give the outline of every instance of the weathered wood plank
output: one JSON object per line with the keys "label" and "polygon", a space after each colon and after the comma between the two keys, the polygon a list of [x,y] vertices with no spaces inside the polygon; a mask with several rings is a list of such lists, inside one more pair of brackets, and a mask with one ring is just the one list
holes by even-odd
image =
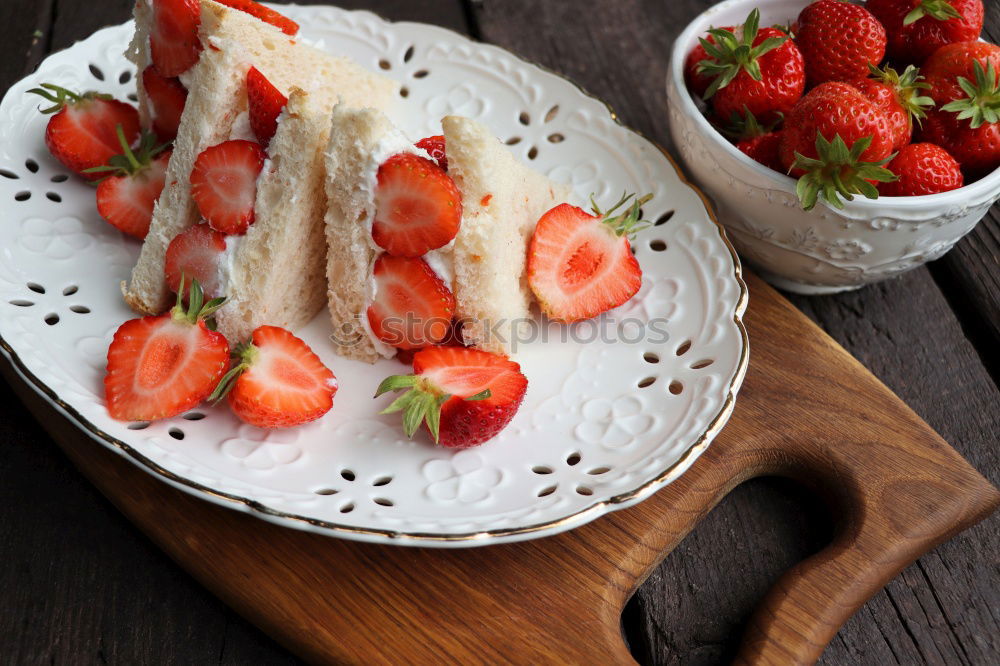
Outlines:
{"label": "weathered wood plank", "polygon": [[36,2],[8,2],[0,3],[0,23],[4,28],[4,41],[0,50],[5,56],[0,62],[0,90],[4,90],[33,69],[44,55],[49,39],[52,7],[54,0],[40,0]]}
{"label": "weathered wood plank", "polygon": [[[804,494],[784,484],[758,480],[743,487],[724,501],[665,562],[640,590],[625,617],[644,621],[644,632],[625,627],[637,656],[652,663],[715,663],[733,654],[740,626],[769,583],[788,565],[822,546],[822,532],[813,527],[823,514]],[[991,479],[1000,476],[992,434],[1000,426],[995,407],[1000,396],[927,269],[918,270],[898,281],[832,299],[795,299],[798,304],[881,377]],[[665,143],[667,135],[664,86],[670,43],[692,16],[712,2],[552,3],[507,0],[477,4],[475,12],[483,38],[566,74],[611,103],[626,123]],[[997,655],[996,622],[989,610],[997,604],[997,569],[989,569],[990,556],[998,548],[996,518],[924,557],[871,602],[844,629],[823,657],[829,663],[984,662]],[[572,36],[538,40],[537,35],[561,35],[567,25],[575,26]],[[854,309],[850,327],[844,317]]]}
{"label": "weathered wood plank", "polygon": [[[955,308],[960,314],[968,334],[975,343],[984,362],[990,370],[995,381],[1000,382],[1000,290],[1000,205],[996,205],[978,226],[950,252],[931,266],[931,271]],[[987,1],[983,36],[991,42],[1000,44],[1000,3]]]}
{"label": "weathered wood plank", "polygon": [[[19,617],[46,618],[32,645],[58,644],[60,652],[16,652],[12,663],[51,661],[176,662],[285,663],[287,656],[175,569],[81,479],[34,424],[4,408],[0,442],[24,437],[20,456],[0,457],[0,487],[13,479],[0,508],[0,557],[28,568],[46,563],[26,581],[0,579],[0,588],[26,594]],[[825,535],[823,511],[801,490],[765,481],[745,485],[708,518],[645,585],[628,619],[645,619],[650,636],[646,661],[704,663],[732,653],[733,633],[768,583],[789,564],[821,546]],[[533,3],[506,0],[478,4],[476,15],[484,21],[484,37],[570,74],[616,105],[626,121],[658,139],[665,138],[662,84],[669,44],[695,10],[687,4],[645,0],[636,7],[606,7],[613,3]],[[995,450],[995,442],[977,440],[980,432],[996,432],[996,421],[969,422],[953,408],[955,402],[928,389],[931,383],[968,406],[968,395],[982,396],[968,410],[988,413],[998,397],[984,388],[983,375],[961,331],[923,271],[876,299],[862,292],[856,304],[848,297],[798,302],[895,389],[995,482],[995,461],[977,460],[962,446]],[[965,612],[966,590],[979,585],[997,590],[996,579],[975,580],[997,570],[984,546],[996,547],[996,518],[925,557],[873,601],[848,625],[825,655],[830,663],[875,663],[940,661],[966,649],[959,663],[986,663],[975,656],[996,655],[996,621],[990,624],[989,602]],[[60,0],[52,47],[61,49],[100,26],[125,19],[129,2],[90,3]],[[354,1],[343,6],[371,8],[390,19],[434,21],[455,28],[464,25],[459,2]],[[918,338],[956,346],[939,349],[925,344],[919,365],[908,360],[908,344]],[[843,301],[863,310],[865,317],[844,328],[838,322],[850,308],[822,304]],[[875,311],[894,323],[892,339],[867,321]],[[5,26],[18,25],[3,12],[34,5],[28,0],[0,5],[0,18]],[[928,569],[929,586],[918,567],[953,545],[956,551]],[[108,615],[83,612],[124,603],[126,611]],[[966,377],[953,387],[948,367],[955,362]],[[29,630],[5,623],[0,613],[0,636]],[[77,507],[63,522],[51,522],[67,505]],[[7,531],[7,512],[12,505],[20,516]],[[930,317],[943,319],[943,327],[922,330]],[[643,65],[623,74],[618,63],[635,61]],[[974,240],[972,235],[941,263],[947,262]],[[955,588],[951,596],[941,596],[941,581]],[[14,405],[5,386],[0,404]],[[104,4],[120,13],[114,17],[102,15]],[[904,306],[919,314],[897,319]],[[86,621],[89,614],[100,618],[100,627]],[[713,566],[722,569],[712,578],[704,575]],[[936,629],[956,627],[952,634],[931,632]],[[967,435],[964,445],[955,439],[954,432]],[[543,45],[538,34],[554,36]],[[8,86],[22,71],[13,69]],[[948,612],[934,613],[935,603]],[[921,638],[906,642],[908,633]],[[98,552],[89,560],[88,547]]]}

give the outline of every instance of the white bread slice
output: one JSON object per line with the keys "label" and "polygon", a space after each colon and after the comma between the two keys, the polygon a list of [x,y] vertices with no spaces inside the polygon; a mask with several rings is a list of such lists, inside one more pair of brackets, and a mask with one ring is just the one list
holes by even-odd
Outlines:
{"label": "white bread slice", "polygon": [[332,340],[336,352],[345,357],[372,363],[384,355],[391,356],[394,350],[376,344],[368,333],[366,310],[371,269],[376,252],[372,246],[368,223],[374,209],[373,196],[373,168],[377,170],[380,147],[388,136],[399,133],[386,116],[375,109],[352,109],[338,104],[331,114],[330,142],[326,155],[326,191],[328,202],[326,217],[328,299],[333,328]]}
{"label": "white bread slice", "polygon": [[525,268],[528,243],[538,220],[544,212],[568,199],[571,190],[568,186],[555,183],[518,161],[484,124],[461,116],[447,116],[442,120],[448,163],[448,172],[462,193],[463,221],[454,245],[454,277],[453,292],[456,299],[456,317],[463,323],[462,332],[465,342],[481,349],[498,353],[510,353],[517,323],[530,317],[529,305],[533,299],[527,281]]}
{"label": "white bread slice", "polygon": [[229,237],[227,245],[232,244],[222,270],[221,290],[229,297],[226,303],[216,314],[218,329],[232,342],[247,340],[256,327],[266,324],[293,329],[307,323],[326,303],[326,242],[324,228],[326,204],[323,156],[329,137],[329,109],[315,106],[309,94],[294,87],[268,148],[270,154],[257,184],[255,220],[243,237]]}
{"label": "white bread slice", "polygon": [[[483,124],[465,118],[450,117],[443,119],[450,174],[463,194],[463,222],[452,246],[436,251],[440,259],[453,264],[452,289],[466,342],[485,350],[503,353],[510,352],[515,322],[530,316],[529,293],[524,275],[528,240],[540,215],[569,196],[569,187],[557,185],[520,163]],[[329,304],[333,324],[335,351],[344,356],[369,362],[395,354],[395,350],[372,339],[367,324],[371,266],[377,253],[370,239],[370,218],[374,212],[374,176],[381,161],[403,149],[419,154],[383,114],[371,109],[353,110],[338,106],[333,110],[330,146],[327,155],[327,216]]]}
{"label": "white bread slice", "polygon": [[[297,87],[310,92],[310,104],[326,115],[339,100],[351,106],[369,106],[388,109],[398,97],[399,83],[372,73],[347,58],[331,56],[311,47],[246,13],[228,8],[210,0],[202,0],[200,36],[205,47],[197,64],[181,77],[188,90],[188,96],[167,174],[167,184],[155,208],[150,230],[129,284],[122,287],[125,300],[138,313],[158,313],[168,308],[172,300],[163,276],[166,247],[175,236],[199,220],[197,211],[190,194],[189,176],[196,156],[206,148],[228,139],[236,117],[246,108],[245,75],[250,66],[255,66],[284,94]],[[136,34],[128,53],[141,72],[149,63],[148,35],[152,16],[146,2],[136,2]],[[150,110],[138,75],[140,110],[148,122]],[[274,265],[269,270],[282,270]]]}

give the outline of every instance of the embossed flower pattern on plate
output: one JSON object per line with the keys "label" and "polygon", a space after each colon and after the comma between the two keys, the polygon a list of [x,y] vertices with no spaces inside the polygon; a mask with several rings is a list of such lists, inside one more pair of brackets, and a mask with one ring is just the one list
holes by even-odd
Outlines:
{"label": "embossed flower pattern on plate", "polygon": [[485,462],[481,455],[474,451],[461,451],[454,454],[450,460],[435,459],[427,462],[423,467],[423,476],[429,483],[424,490],[428,497],[440,502],[458,502],[463,504],[480,502],[489,498],[493,491],[500,483],[503,477],[501,471]]}

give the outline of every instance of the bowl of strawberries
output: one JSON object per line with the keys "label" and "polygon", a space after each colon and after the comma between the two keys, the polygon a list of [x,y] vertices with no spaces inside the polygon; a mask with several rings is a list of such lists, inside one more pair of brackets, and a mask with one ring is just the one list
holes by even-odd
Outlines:
{"label": "bowl of strawberries", "polygon": [[671,135],[689,174],[715,200],[721,219],[742,256],[775,286],[798,293],[817,294],[851,290],[898,274],[941,256],[974,227],[1000,195],[1000,47],[980,40],[984,11],[982,0],[870,0],[863,4],[831,0],[727,0],[708,9],[689,24],[675,42],[667,83]]}

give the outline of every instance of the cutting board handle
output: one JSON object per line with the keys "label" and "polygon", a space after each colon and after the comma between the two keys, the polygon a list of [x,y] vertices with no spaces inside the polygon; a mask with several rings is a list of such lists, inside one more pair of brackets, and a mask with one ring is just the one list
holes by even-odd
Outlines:
{"label": "cutting board handle", "polygon": [[1000,502],[1000,493],[952,449],[931,436],[924,442],[909,441],[913,433],[881,428],[875,441],[844,442],[836,446],[817,445],[817,441],[764,453],[758,472],[788,476],[818,488],[830,500],[838,531],[831,545],[788,570],[769,591],[751,618],[735,664],[805,664],[815,662],[840,628],[852,614],[917,557],[993,511]]}

